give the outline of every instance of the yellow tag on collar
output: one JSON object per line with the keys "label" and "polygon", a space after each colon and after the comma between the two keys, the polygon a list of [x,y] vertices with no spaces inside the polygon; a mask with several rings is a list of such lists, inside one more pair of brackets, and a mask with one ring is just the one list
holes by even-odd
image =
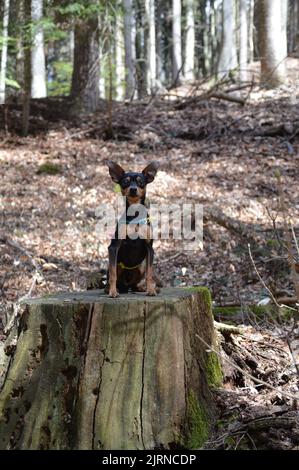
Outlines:
{"label": "yellow tag on collar", "polygon": [[114,186],[114,192],[116,193],[120,193],[121,192],[121,188],[119,184],[117,182]]}

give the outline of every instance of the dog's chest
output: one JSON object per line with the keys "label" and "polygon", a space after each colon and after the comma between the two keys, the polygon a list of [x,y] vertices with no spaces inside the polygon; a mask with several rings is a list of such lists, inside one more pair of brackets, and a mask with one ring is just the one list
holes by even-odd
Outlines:
{"label": "dog's chest", "polygon": [[134,240],[127,238],[121,241],[121,244],[119,249],[118,258],[121,261],[123,261],[131,265],[137,264],[141,262],[145,259],[147,253],[147,249],[145,240],[139,238]]}
{"label": "dog's chest", "polygon": [[124,240],[135,241],[138,239],[149,240],[151,237],[151,228],[149,224],[131,223],[127,224],[121,224],[118,229],[119,237],[120,239]]}

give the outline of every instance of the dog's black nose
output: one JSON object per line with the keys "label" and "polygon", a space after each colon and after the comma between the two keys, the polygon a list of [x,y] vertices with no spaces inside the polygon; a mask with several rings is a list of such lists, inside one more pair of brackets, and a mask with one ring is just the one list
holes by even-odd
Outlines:
{"label": "dog's black nose", "polygon": [[133,195],[137,195],[137,188],[135,187],[131,187],[130,190],[130,195],[135,196]]}

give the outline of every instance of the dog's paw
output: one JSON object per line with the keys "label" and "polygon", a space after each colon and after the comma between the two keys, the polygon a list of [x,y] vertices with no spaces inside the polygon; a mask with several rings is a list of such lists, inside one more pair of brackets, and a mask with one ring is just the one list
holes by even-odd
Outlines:
{"label": "dog's paw", "polygon": [[119,292],[116,290],[110,290],[109,293],[109,297],[114,298],[119,297]]}
{"label": "dog's paw", "polygon": [[152,288],[148,288],[146,292],[146,295],[149,296],[156,296],[157,294],[157,292],[155,288],[153,286]]}

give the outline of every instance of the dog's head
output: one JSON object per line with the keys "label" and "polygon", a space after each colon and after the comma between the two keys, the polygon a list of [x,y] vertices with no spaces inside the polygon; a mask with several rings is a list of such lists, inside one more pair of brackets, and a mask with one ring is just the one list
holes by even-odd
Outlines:
{"label": "dog's head", "polygon": [[111,177],[113,181],[119,184],[121,189],[122,195],[126,197],[129,203],[129,204],[133,204],[140,203],[145,197],[146,189],[146,185],[152,182],[154,179],[158,170],[158,162],[154,161],[144,168],[144,169],[141,173],[135,172],[125,172],[119,165],[112,161],[108,161],[109,172]]}

